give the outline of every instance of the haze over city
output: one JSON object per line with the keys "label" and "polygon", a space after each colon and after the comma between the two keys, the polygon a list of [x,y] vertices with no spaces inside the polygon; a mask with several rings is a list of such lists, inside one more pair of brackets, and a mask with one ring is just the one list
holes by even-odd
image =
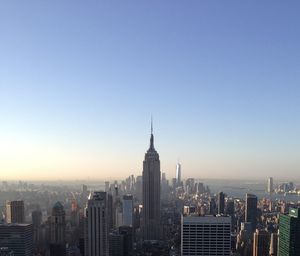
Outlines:
{"label": "haze over city", "polygon": [[0,2],[0,161],[1,179],[43,180],[47,179],[56,180],[124,178],[130,174],[141,175],[143,158],[149,143],[151,114],[154,121],[155,148],[159,151],[162,171],[170,177],[175,175],[175,168],[178,161],[182,163],[183,177],[238,179],[259,179],[268,177],[300,179],[299,169],[300,137],[300,103],[300,67],[299,2],[267,1],[187,1],[115,1],[111,2],[91,1],[17,1],[5,0]]}

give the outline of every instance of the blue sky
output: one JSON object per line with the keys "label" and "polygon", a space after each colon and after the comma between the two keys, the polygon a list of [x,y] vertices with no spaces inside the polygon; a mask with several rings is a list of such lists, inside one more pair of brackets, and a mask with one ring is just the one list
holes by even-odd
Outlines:
{"label": "blue sky", "polygon": [[132,173],[141,175],[142,161],[149,142],[150,116],[154,116],[155,145],[160,154],[162,169],[170,179],[175,174],[176,161],[181,159],[184,177],[263,178],[270,176],[290,179],[299,178],[300,128],[300,29],[300,1],[198,1],[85,1],[63,0],[49,1],[31,0],[23,1],[5,0],[0,2],[0,152],[2,157],[0,168],[3,178],[43,179],[106,178],[124,177]]}

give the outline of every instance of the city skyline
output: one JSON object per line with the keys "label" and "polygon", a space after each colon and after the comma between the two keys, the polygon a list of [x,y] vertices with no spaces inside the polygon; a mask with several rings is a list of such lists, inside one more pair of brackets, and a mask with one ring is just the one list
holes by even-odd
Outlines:
{"label": "city skyline", "polygon": [[0,142],[0,161],[1,179],[32,180],[109,179],[122,179],[129,173],[141,175],[144,150],[148,143],[150,115],[154,115],[154,129],[161,160],[161,171],[166,173],[168,179],[175,177],[177,158],[182,165],[182,178],[265,179],[272,176],[275,180],[293,177],[300,180],[299,168],[300,137],[298,133],[300,126],[299,82],[300,36],[298,31],[300,3],[293,1],[288,5],[278,1],[243,3],[236,1],[228,3],[205,1],[192,1],[188,4],[175,1],[158,2],[102,3],[92,0],[89,4],[69,1],[42,3],[34,0],[24,2],[2,1],[0,11],[0,30],[3,38],[0,42]]}

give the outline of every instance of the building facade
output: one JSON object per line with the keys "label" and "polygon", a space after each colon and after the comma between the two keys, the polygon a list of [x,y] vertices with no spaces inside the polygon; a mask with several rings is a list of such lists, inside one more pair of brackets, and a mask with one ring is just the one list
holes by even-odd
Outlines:
{"label": "building facade", "polygon": [[109,226],[108,205],[107,192],[95,192],[88,201],[88,205],[86,214],[87,216],[87,255],[92,256],[109,256],[108,234]]}
{"label": "building facade", "polygon": [[5,247],[12,251],[14,256],[32,256],[33,254],[33,229],[32,224],[27,224],[13,223],[11,224],[0,224],[0,247]]}
{"label": "building facade", "polygon": [[231,218],[228,216],[220,216],[182,216],[181,223],[181,256],[187,256],[229,256],[231,252]]}

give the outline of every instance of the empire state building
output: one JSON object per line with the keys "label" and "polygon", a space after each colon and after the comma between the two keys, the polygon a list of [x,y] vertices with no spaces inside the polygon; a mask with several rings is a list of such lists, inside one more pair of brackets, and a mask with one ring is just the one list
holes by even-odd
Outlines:
{"label": "empire state building", "polygon": [[160,240],[160,182],[161,178],[160,165],[159,155],[154,147],[154,138],[153,134],[152,123],[151,124],[151,131],[150,146],[145,155],[145,158],[143,162],[143,217],[142,224],[143,240]]}

